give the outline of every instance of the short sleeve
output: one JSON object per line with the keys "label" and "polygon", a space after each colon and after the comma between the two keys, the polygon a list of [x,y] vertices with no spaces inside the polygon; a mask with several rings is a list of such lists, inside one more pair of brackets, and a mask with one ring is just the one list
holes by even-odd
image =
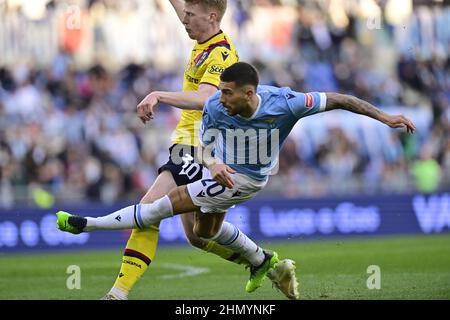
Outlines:
{"label": "short sleeve", "polygon": [[318,92],[302,93],[293,91],[289,89],[285,96],[287,101],[288,106],[291,111],[298,119],[324,111],[326,106],[326,94],[322,92]]}

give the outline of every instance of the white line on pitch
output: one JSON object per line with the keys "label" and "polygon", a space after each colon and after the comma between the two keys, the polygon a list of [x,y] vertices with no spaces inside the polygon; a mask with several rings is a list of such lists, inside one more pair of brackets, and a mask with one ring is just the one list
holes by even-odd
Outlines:
{"label": "white line on pitch", "polygon": [[170,269],[182,271],[182,272],[175,274],[168,275],[164,275],[160,276],[160,278],[167,279],[174,279],[179,278],[196,276],[201,274],[210,272],[210,268],[193,267],[195,266],[177,264],[163,263],[164,264],[159,264],[160,267]]}

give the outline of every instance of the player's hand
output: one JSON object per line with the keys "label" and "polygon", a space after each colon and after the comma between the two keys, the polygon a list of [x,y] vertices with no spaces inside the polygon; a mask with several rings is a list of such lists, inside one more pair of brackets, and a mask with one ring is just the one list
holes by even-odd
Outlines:
{"label": "player's hand", "polygon": [[406,128],[408,133],[413,133],[417,129],[416,128],[412,121],[402,115],[395,115],[391,116],[387,119],[386,124],[392,128]]}
{"label": "player's hand", "polygon": [[137,109],[138,116],[143,123],[145,124],[153,119],[154,119],[154,107],[158,104],[159,100],[157,95],[154,91],[148,95],[138,104]]}
{"label": "player's hand", "polygon": [[211,173],[213,179],[221,185],[228,188],[233,188],[234,184],[230,174],[235,173],[236,171],[232,169],[232,168],[225,164],[212,164],[209,169]]}

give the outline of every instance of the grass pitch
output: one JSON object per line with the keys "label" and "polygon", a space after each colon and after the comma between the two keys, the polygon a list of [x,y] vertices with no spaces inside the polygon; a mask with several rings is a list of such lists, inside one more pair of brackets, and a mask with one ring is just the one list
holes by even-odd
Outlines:
{"label": "grass pitch", "polygon": [[[276,250],[281,258],[289,257],[297,261],[297,275],[299,279],[301,299],[450,299],[450,234],[434,236],[418,236],[379,238],[357,238],[341,240],[327,240],[300,242],[282,242],[264,243],[264,247]],[[98,299],[110,289],[119,270],[123,247],[116,250],[76,252],[62,252],[23,254],[0,254],[0,299]],[[221,300],[284,299],[283,295],[272,288],[269,279],[255,293],[247,294],[244,289],[249,273],[242,267],[222,260],[217,257],[186,246],[177,248],[161,247],[154,261],[130,295],[129,299],[178,299]],[[68,290],[66,283],[71,274],[65,273],[70,265],[80,266],[81,276],[81,289]],[[367,273],[367,268],[372,265],[379,266],[381,271],[381,288],[369,290],[366,283],[371,274]]]}

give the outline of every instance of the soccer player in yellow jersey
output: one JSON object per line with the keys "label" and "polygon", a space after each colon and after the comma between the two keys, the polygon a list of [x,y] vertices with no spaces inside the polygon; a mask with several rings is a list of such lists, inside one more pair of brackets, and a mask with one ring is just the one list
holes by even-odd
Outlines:
{"label": "soccer player in yellow jersey", "polygon": [[[144,124],[154,118],[155,112],[154,108],[159,102],[181,108],[181,117],[175,132],[168,162],[158,170],[159,175],[140,203],[150,203],[162,197],[177,186],[184,185],[201,179],[203,168],[201,161],[197,161],[196,150],[199,141],[198,136],[199,125],[201,121],[203,105],[207,99],[217,91],[220,80],[220,75],[224,69],[238,61],[238,55],[230,39],[220,28],[220,22],[226,10],[226,0],[170,0],[189,37],[196,41],[189,62],[185,68],[182,92],[152,92],[137,106],[138,115]],[[145,271],[155,256],[158,238],[159,226],[155,225],[147,229],[134,229],[126,245],[119,274],[111,290],[103,299],[127,299],[128,293]],[[197,236],[204,231],[198,229],[213,223],[223,223],[216,221],[199,221],[210,218],[192,213],[180,215],[187,238],[192,245],[205,251],[213,253],[227,260],[237,263],[250,264],[247,260],[240,255],[212,241],[205,240]],[[285,264],[279,264],[285,269],[281,270],[275,270],[269,276],[276,286],[289,298],[293,298],[297,293],[292,293],[292,287],[296,288],[295,267],[290,265],[287,271]]]}

